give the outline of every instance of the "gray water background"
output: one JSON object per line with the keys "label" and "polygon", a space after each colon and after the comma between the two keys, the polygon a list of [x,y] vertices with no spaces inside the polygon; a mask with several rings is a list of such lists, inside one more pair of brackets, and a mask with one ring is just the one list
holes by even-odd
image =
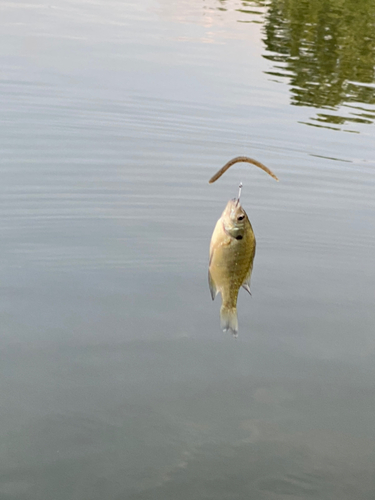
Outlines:
{"label": "gray water background", "polygon": [[[266,2],[157,0],[126,1],[37,1],[1,3],[0,225],[1,229],[0,306],[1,403],[0,408],[0,500],[241,499],[375,499],[375,263],[374,130],[375,102],[340,103],[328,111],[334,124],[319,120],[323,109],[293,104],[288,70],[281,62],[275,76],[275,63],[265,44],[265,24],[270,5]],[[250,297],[242,291],[239,298],[239,337],[236,341],[219,330],[219,298],[212,304],[207,283],[208,248],[213,226],[242,179],[244,184],[242,200],[258,240]],[[230,157],[247,154],[263,162],[280,177],[279,184],[251,165],[237,165],[213,186],[207,181]],[[368,120],[350,120],[361,109]]]}

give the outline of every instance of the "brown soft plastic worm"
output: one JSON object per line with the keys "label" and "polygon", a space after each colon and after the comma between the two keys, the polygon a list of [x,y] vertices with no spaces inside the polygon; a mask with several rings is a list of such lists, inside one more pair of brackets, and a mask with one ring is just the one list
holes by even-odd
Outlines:
{"label": "brown soft plastic worm", "polygon": [[234,158],[226,163],[209,181],[209,183],[213,183],[221,177],[230,167],[236,163],[241,162],[246,162],[254,165],[265,171],[267,173],[277,181],[279,181],[278,177],[267,167],[260,162],[251,158],[244,156],[240,156]]}

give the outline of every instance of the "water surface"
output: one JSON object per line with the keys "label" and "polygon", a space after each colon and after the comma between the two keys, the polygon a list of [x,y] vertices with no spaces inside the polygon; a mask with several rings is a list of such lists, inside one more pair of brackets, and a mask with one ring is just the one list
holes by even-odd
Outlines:
{"label": "water surface", "polygon": [[[22,500],[61,499],[274,499],[278,498],[373,499],[375,494],[374,267],[375,224],[373,22],[373,2],[308,2],[171,1],[167,0],[40,2],[4,2],[1,7],[1,185],[1,317],[1,498]],[[258,239],[250,299],[244,291],[239,298],[239,339],[235,341],[219,329],[219,298],[212,304],[207,283],[208,248],[212,230],[228,199],[236,195],[240,179],[244,184],[242,199]],[[236,165],[213,186],[207,180],[231,157],[247,154],[263,162],[279,176],[279,183],[249,165]]]}

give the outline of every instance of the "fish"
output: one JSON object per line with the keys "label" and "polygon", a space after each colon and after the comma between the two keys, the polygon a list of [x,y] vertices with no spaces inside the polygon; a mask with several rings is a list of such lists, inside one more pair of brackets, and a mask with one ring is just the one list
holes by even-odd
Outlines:
{"label": "fish", "polygon": [[238,334],[237,301],[239,290],[242,286],[251,296],[250,283],[256,248],[256,241],[252,226],[248,217],[240,202],[242,183],[239,184],[239,197],[229,200],[220,218],[217,222],[213,232],[210,245],[208,279],[212,300],[220,293],[222,300],[220,312],[221,326],[224,332],[230,331],[235,338]]}
{"label": "fish", "polygon": [[[212,300],[220,293],[222,300],[220,312],[221,326],[224,332],[230,331],[235,338],[238,334],[237,301],[239,291],[242,286],[251,296],[250,283],[256,248],[256,241],[252,226],[248,217],[240,202],[242,181],[239,186],[238,197],[230,200],[220,218],[217,222],[213,232],[210,245],[208,279]],[[278,182],[278,177],[267,167],[257,160],[244,156],[238,156],[229,161],[210,179],[209,183],[215,182],[233,165],[239,162],[245,162],[255,165],[267,173]]]}

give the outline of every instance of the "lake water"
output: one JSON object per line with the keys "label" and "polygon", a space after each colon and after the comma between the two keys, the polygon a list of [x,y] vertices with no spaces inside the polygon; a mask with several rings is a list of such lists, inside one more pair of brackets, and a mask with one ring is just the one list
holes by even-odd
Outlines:
{"label": "lake water", "polygon": [[[1,177],[0,355],[1,359],[0,500],[199,500],[274,499],[365,500],[375,499],[375,35],[375,6],[371,0],[346,1],[130,0],[28,0],[2,2],[0,7],[1,109],[0,119]],[[219,330],[220,297],[211,302],[207,279],[208,249],[213,228],[228,200],[236,195],[239,181],[244,182],[242,201],[258,238],[250,298],[243,290],[238,300],[239,336],[237,340]],[[229,159],[240,154],[254,157],[276,172],[279,183],[251,165],[237,164],[212,186],[207,181]]]}

